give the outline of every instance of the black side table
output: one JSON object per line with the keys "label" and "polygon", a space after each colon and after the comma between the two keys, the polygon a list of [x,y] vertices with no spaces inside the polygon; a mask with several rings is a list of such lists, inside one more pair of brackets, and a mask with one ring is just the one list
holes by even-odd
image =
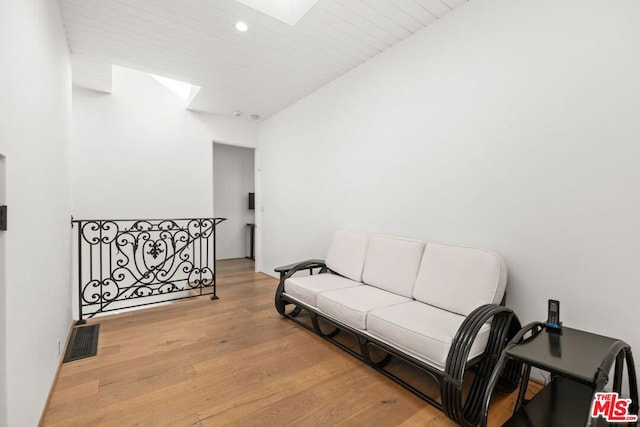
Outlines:
{"label": "black side table", "polygon": [[[615,362],[613,381],[613,392],[621,393],[624,361],[626,361],[630,393],[632,402],[629,408],[629,413],[638,414],[638,394],[635,368],[630,346],[624,341],[566,327],[559,331],[549,330],[542,322],[534,322],[521,329],[505,348],[491,377],[486,391],[481,424],[485,427],[491,395],[503,366],[509,360],[519,361],[525,366],[520,388],[513,415],[503,426],[552,427],[593,426],[608,425],[602,417],[592,419],[590,412],[595,392],[602,392],[609,379],[610,371]],[[553,380],[548,384],[530,401],[525,402],[525,395],[532,366],[551,372]]]}
{"label": "black side table", "polygon": [[250,249],[250,256],[245,257],[245,258],[253,260],[255,260],[254,246],[255,246],[255,232],[256,224],[254,223],[247,223],[246,226],[247,226],[249,231]]}

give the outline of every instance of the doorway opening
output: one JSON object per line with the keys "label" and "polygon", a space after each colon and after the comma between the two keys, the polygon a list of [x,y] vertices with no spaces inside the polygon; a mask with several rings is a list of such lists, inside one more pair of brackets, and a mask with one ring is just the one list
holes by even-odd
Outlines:
{"label": "doorway opening", "polygon": [[214,142],[213,147],[213,166],[214,216],[227,218],[224,227],[220,227],[217,232],[217,260],[242,259],[255,260],[255,207],[255,149]]}
{"label": "doorway opening", "polygon": [[[0,424],[6,423],[7,406],[6,363],[7,335],[6,337],[7,313],[7,296],[5,268],[6,244],[6,231],[0,231]],[[0,205],[6,205],[6,158],[0,153]]]}

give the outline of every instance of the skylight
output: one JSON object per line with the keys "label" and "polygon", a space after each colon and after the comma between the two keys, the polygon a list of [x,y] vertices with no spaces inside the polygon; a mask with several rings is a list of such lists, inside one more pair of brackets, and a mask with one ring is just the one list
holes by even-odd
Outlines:
{"label": "skylight", "polygon": [[236,0],[245,5],[279,20],[292,26],[296,24],[319,0]]}
{"label": "skylight", "polygon": [[187,83],[156,75],[148,73],[151,76],[185,101],[189,100],[192,91],[193,85]]}

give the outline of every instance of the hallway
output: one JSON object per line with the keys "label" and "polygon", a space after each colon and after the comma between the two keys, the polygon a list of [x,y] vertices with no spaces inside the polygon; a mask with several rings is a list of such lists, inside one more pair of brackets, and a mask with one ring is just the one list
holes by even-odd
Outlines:
{"label": "hallway", "polygon": [[[349,355],[293,323],[281,319],[273,306],[273,294],[278,283],[274,278],[253,271],[253,262],[246,259],[218,261],[219,300],[213,302],[207,297],[181,301],[165,306],[101,318],[98,356],[63,364],[44,421],[44,426],[99,426],[161,425],[184,426],[257,425],[378,425],[382,426],[413,425],[452,425],[442,413]],[[492,411],[493,421],[507,419],[515,396],[497,395]]]}

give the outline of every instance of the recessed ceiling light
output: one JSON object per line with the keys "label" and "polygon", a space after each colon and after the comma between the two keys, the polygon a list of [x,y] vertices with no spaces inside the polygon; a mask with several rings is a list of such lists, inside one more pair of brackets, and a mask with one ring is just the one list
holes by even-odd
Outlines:
{"label": "recessed ceiling light", "polygon": [[248,26],[245,22],[241,21],[238,21],[235,26],[237,30],[241,32],[245,32],[248,30]]}
{"label": "recessed ceiling light", "polygon": [[259,120],[261,117],[260,115],[256,114],[252,114],[251,117],[251,119],[255,120]]}
{"label": "recessed ceiling light", "polygon": [[236,117],[240,117],[244,114],[240,111],[234,111],[233,114]]}

